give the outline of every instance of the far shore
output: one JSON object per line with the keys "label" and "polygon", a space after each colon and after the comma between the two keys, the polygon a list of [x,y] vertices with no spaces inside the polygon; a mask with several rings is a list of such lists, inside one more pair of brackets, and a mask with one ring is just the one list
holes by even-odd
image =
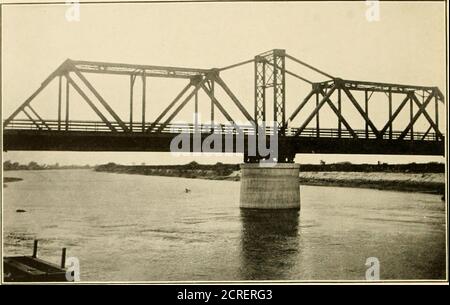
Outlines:
{"label": "far shore", "polygon": [[[305,166],[301,166],[299,178],[301,185],[326,186],[366,188],[385,190],[438,194],[443,195],[445,192],[445,174],[440,172],[433,167],[431,172],[424,172],[427,166],[419,166],[419,170],[415,167],[406,167],[398,171],[375,171],[376,167],[368,171],[345,171],[338,167],[330,167],[335,170],[331,171],[327,167],[328,171],[319,170],[311,171],[311,167]],[[143,175],[176,177],[215,180],[240,181],[240,172],[238,164],[229,164],[201,165],[194,162],[186,165],[158,166],[150,166],[142,165],[136,166],[120,165],[112,163],[98,166],[93,170],[98,172]],[[310,171],[302,171],[303,168]]]}
{"label": "far shore", "polygon": [[[301,185],[365,188],[396,191],[427,193],[445,195],[445,175],[444,164],[440,163],[404,164],[353,164],[345,162],[333,164],[301,164],[299,178]],[[239,164],[199,164],[195,162],[183,165],[122,165],[111,163],[95,166],[93,170],[97,172],[174,177],[213,180],[240,181],[241,172]],[[4,177],[3,182],[4,188],[9,183],[23,180],[22,178]],[[93,169],[86,166],[81,167],[71,166],[64,169]],[[42,170],[41,166],[33,169],[27,168],[26,171],[33,170]]]}

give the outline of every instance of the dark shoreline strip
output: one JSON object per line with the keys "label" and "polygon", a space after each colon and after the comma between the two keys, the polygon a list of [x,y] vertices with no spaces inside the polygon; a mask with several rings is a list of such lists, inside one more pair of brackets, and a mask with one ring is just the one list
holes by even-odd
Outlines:
{"label": "dark shoreline strip", "polygon": [[10,177],[4,177],[3,180],[4,183],[16,182],[24,180],[22,178]]}
{"label": "dark shoreline strip", "polygon": [[[307,178],[299,177],[301,185],[320,186],[345,187],[375,189],[391,191],[415,192],[437,194],[443,195],[445,192],[445,183],[431,182],[404,181],[398,180],[394,181],[390,180],[380,181],[370,181],[358,179],[337,179],[329,178],[325,179],[315,178]],[[99,166],[94,171],[101,172],[140,175],[173,177],[212,180],[241,181],[239,176],[229,176],[233,171],[210,169],[189,169],[185,167],[179,167],[161,168],[145,166],[137,166],[111,165],[107,166]]]}

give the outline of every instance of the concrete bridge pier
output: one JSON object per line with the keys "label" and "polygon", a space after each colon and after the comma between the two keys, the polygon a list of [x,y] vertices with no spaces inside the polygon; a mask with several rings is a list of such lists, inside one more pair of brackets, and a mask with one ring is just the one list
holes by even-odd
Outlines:
{"label": "concrete bridge pier", "polygon": [[274,165],[261,165],[258,163],[245,163],[240,165],[241,169],[240,208],[259,209],[295,209],[300,210],[300,194],[299,171],[299,164],[289,163],[278,163]]}

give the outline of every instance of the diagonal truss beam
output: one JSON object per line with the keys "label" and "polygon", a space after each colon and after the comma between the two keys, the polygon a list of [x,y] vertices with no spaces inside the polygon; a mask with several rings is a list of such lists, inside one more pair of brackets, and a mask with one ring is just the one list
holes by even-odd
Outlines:
{"label": "diagonal truss beam", "polygon": [[325,76],[329,78],[334,79],[334,77],[329,74],[314,67],[294,57],[287,54],[285,56],[290,59],[308,68]]}
{"label": "diagonal truss beam", "polygon": [[128,128],[125,124],[109,105],[105,100],[93,86],[79,70],[73,65],[71,66],[73,66],[73,70],[72,70],[80,79],[86,86],[95,96],[100,102],[104,107],[116,121],[123,130],[123,131],[127,132]]}
{"label": "diagonal truss beam", "polygon": [[278,66],[279,65],[275,65],[271,62],[264,58],[260,60],[262,60],[265,63],[273,67],[273,68],[277,68],[294,77],[308,83],[312,85],[313,83],[313,82],[297,74]]}
{"label": "diagonal truss beam", "polygon": [[154,128],[161,120],[167,113],[181,98],[188,90],[192,85],[190,81],[174,99],[164,110],[156,119],[150,126],[147,130],[147,132],[151,132]]}
{"label": "diagonal truss beam", "polygon": [[[6,127],[10,122],[12,120],[28,105],[32,102],[32,101],[42,90],[46,88],[51,81],[59,74],[59,69],[61,68],[58,68],[58,69],[51,73],[44,81],[39,88],[24,101],[5,121],[3,126]],[[60,67],[64,65],[63,63]]]}
{"label": "diagonal truss beam", "polygon": [[208,89],[203,83],[202,88],[207,94],[210,98],[213,103],[222,113],[228,121],[234,124],[234,120],[232,118],[216,98],[210,89]]}
{"label": "diagonal truss beam", "polygon": [[420,102],[415,95],[416,94],[411,94],[411,98],[416,104],[419,108],[419,109],[404,131],[403,131],[399,137],[399,140],[402,140],[407,134],[414,124],[422,114],[424,115],[437,134],[437,136],[443,139],[443,136],[436,125],[430,117],[426,111],[426,108],[435,95],[435,92],[433,91],[422,104]]}
{"label": "diagonal truss beam", "polygon": [[89,105],[94,111],[102,120],[111,130],[112,131],[117,131],[116,129],[100,111],[83,91],[74,81],[68,73],[65,76],[67,80],[72,86],[80,95]]}
{"label": "diagonal truss beam", "polygon": [[52,130],[51,129],[48,125],[39,115],[31,106],[29,103],[27,106],[31,111],[38,119],[38,120],[42,122],[48,130]]}
{"label": "diagonal truss beam", "polygon": [[37,130],[41,130],[42,129],[38,123],[37,125],[37,123],[32,117],[26,110],[24,107],[23,109],[20,110],[33,122],[33,124],[39,129]]}
{"label": "diagonal truss beam", "polygon": [[[444,139],[443,135],[442,134],[439,130],[439,128],[433,120],[429,115],[426,110],[426,107],[424,107],[423,110],[423,114],[435,131],[439,138]],[[419,107],[420,105],[420,103],[416,96],[413,93],[412,97],[415,102]],[[433,96],[436,96],[436,92],[434,90],[432,94],[431,93],[430,101],[432,100]]]}
{"label": "diagonal truss beam", "polygon": [[288,122],[292,122],[301,110],[308,102],[313,95],[317,93],[317,90],[312,90],[304,99],[301,104],[297,107],[291,115],[288,120]]}
{"label": "diagonal truss beam", "polygon": [[239,63],[234,64],[218,69],[219,71],[223,71],[237,67],[253,62],[254,62],[254,59],[249,59],[251,60],[247,60]]}
{"label": "diagonal truss beam", "polygon": [[297,131],[294,136],[298,136],[307,126],[315,116],[323,105],[327,102],[328,99],[336,89],[337,88],[333,85],[326,95],[323,98],[318,104],[311,114],[308,117],[302,125]]}
{"label": "diagonal truss beam", "polygon": [[383,136],[387,130],[391,125],[393,122],[410,99],[410,94],[408,93],[404,100],[403,100],[390,119],[381,130],[380,133],[380,137],[384,137]]}
{"label": "diagonal truss beam", "polygon": [[249,121],[256,124],[254,119],[252,117],[243,106],[237,98],[233,93],[228,87],[225,83],[220,76],[217,75],[213,77],[213,80],[217,82],[224,90],[227,94],[232,100],[246,118]]}
{"label": "diagonal truss beam", "polygon": [[378,139],[380,136],[380,134],[378,130],[371,120],[370,119],[365,111],[364,111],[356,100],[351,93],[347,88],[343,87],[343,91],[345,92],[347,96],[358,111],[363,117],[368,125],[369,125],[373,132],[376,136]]}
{"label": "diagonal truss beam", "polygon": [[157,131],[161,132],[171,121],[179,112],[192,98],[199,90],[202,86],[207,80],[206,76],[196,84],[194,89],[183,101],[167,119],[157,130]]}
{"label": "diagonal truss beam", "polygon": [[[353,138],[358,138],[357,134],[354,131],[351,127],[350,125],[345,119],[340,112],[339,109],[337,109],[333,102],[328,97],[327,100],[327,102],[330,107],[333,111],[338,117],[340,121],[346,128],[349,131]],[[318,89],[320,94],[325,97],[325,92],[320,88]]]}
{"label": "diagonal truss beam", "polygon": [[432,128],[431,124],[425,133],[424,133],[421,139],[422,141],[425,140],[426,136],[428,135]]}
{"label": "diagonal truss beam", "polygon": [[442,103],[445,103],[445,99],[443,94],[439,88],[437,87],[436,86],[434,90],[437,97]]}

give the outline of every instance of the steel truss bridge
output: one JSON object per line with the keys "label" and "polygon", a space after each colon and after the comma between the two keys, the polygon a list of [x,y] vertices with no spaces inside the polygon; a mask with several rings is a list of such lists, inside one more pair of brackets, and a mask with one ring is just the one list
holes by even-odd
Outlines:
{"label": "steel truss bridge", "polygon": [[[245,126],[239,126],[245,138],[263,132],[265,137],[277,132],[279,147],[278,162],[293,162],[296,153],[375,154],[444,155],[444,135],[439,129],[439,103],[444,103],[444,97],[438,87],[432,87],[346,80],[332,76],[288,54],[284,50],[275,49],[256,56],[252,59],[222,68],[202,69],[71,60],[65,60],[3,123],[3,150],[118,151],[155,151],[166,152],[170,150],[170,144],[181,128],[183,133],[187,133],[193,142],[194,134],[204,139],[212,134],[221,135],[224,142],[226,135],[236,136],[236,122],[221,102],[215,91],[219,86],[231,100],[248,122]],[[99,74],[120,75],[129,76],[129,116],[126,120],[120,117],[88,79],[85,74]],[[146,119],[146,88],[147,78],[185,79],[187,83],[160,114],[151,122]],[[221,72],[247,64],[254,64],[254,107],[251,114],[221,76]],[[174,125],[174,118],[190,101],[194,100],[196,113],[199,92],[204,92],[210,101],[211,122],[214,122],[215,111],[219,111],[226,119],[228,123],[199,128],[194,124]],[[33,100],[54,80],[58,82],[56,95],[57,119],[47,119],[41,116],[32,105]],[[286,113],[286,76],[308,83],[312,87],[306,96],[299,96],[292,113]],[[73,120],[70,115],[70,94],[73,90],[84,100],[98,117],[99,121]],[[344,96],[363,120],[365,126],[360,130],[352,126],[342,106]],[[326,78],[323,82],[313,82],[287,68],[287,63],[300,65]],[[327,104],[337,118],[337,128],[322,128],[320,122],[320,111]],[[140,109],[141,117],[137,119],[133,115],[135,84],[139,78],[142,86]],[[387,106],[388,118],[382,128],[376,127],[370,115]],[[404,130],[393,130],[393,124],[403,109],[409,108],[409,119]],[[244,162],[256,162],[265,156],[250,155],[246,144],[240,151],[235,146],[233,152],[244,153]],[[378,103],[369,110],[369,106],[373,93],[383,92],[387,103]],[[419,131],[413,127],[420,117],[424,117],[429,125],[428,129]],[[305,119],[295,126],[291,126],[294,120],[312,104],[313,110],[306,112]],[[276,126],[264,126],[265,121],[273,121]],[[434,113],[429,113],[427,106],[434,104]],[[266,115],[270,106],[272,117]],[[400,103],[393,100],[400,95]],[[26,119],[17,119],[19,113]]]}

